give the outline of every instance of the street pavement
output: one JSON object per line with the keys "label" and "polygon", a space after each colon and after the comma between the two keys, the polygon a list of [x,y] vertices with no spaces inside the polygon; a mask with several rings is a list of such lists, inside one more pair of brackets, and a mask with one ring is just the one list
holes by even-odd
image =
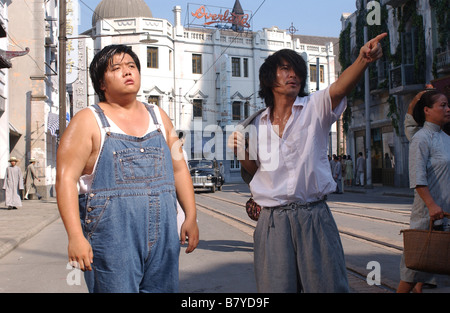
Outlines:
{"label": "street pavement", "polygon": [[[183,246],[180,255],[180,292],[191,293],[200,293],[204,292],[211,293],[251,293],[256,292],[253,271],[253,250],[252,237],[242,232],[236,232],[232,225],[222,225],[221,233],[216,232],[214,224],[218,219],[212,215],[199,212],[199,222],[202,226],[201,231],[201,241],[197,249],[193,254],[185,255]],[[0,260],[18,247],[37,235],[51,224],[59,229],[58,235],[64,236],[63,227],[57,208],[56,200],[53,198],[49,200],[29,200],[23,201],[23,206],[16,210],[7,210],[3,203],[0,206]],[[345,192],[365,193],[403,197],[410,197],[412,203],[413,191],[406,188],[399,188],[380,186],[376,186],[371,189],[357,187],[347,188]],[[368,293],[374,291],[363,280],[349,275],[351,291],[357,293]],[[204,281],[209,281],[208,288],[205,288]],[[219,273],[220,277],[212,278]],[[242,185],[244,191],[246,186]]]}

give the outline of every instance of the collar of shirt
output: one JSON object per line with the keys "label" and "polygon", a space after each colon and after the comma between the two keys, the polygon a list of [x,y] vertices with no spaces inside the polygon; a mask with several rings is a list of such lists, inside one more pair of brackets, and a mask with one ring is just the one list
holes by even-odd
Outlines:
{"label": "collar of shirt", "polygon": [[424,128],[426,128],[434,132],[438,132],[442,129],[441,128],[440,126],[436,124],[431,122],[425,121],[424,126]]}
{"label": "collar of shirt", "polygon": [[[297,97],[293,105],[293,111],[294,109],[295,108],[303,108],[307,103],[305,98],[303,97]],[[270,114],[272,109],[273,108],[269,107],[264,111],[262,112],[261,116],[261,120],[268,121],[270,122]]]}
{"label": "collar of shirt", "polygon": [[[287,123],[281,140],[271,129],[270,108],[268,108],[261,114],[260,118],[255,120],[255,125],[259,133],[256,146],[257,156],[256,161],[258,169],[250,183],[250,187],[253,197],[258,204],[265,207],[271,207],[296,202],[308,202],[315,201],[336,190],[336,184],[331,174],[330,165],[327,155],[329,132],[331,126],[345,109],[347,102],[343,100],[335,110],[331,110],[331,100],[328,89],[316,92],[308,97],[297,97],[292,108],[292,115]],[[264,130],[261,126],[265,126],[269,129]]]}

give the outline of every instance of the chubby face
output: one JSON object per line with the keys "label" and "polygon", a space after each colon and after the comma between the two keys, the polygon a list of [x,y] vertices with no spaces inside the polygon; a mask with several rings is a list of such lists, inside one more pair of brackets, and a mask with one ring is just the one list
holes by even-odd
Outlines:
{"label": "chubby face", "polygon": [[300,91],[301,85],[301,79],[295,72],[292,66],[287,62],[283,60],[281,65],[279,65],[277,69],[276,80],[275,85],[272,90],[275,97],[282,96],[292,98],[296,98]]}
{"label": "chubby face", "polygon": [[447,97],[441,93],[436,99],[431,108],[427,107],[424,108],[426,122],[427,121],[434,123],[441,126],[441,127],[445,124],[450,122],[450,109]]}
{"label": "chubby face", "polygon": [[135,96],[139,91],[141,83],[141,77],[137,66],[132,57],[128,54],[120,53],[122,54],[116,54],[111,61],[105,73],[101,88],[104,91],[106,99],[113,99],[116,97],[122,97],[127,95],[131,95]]}

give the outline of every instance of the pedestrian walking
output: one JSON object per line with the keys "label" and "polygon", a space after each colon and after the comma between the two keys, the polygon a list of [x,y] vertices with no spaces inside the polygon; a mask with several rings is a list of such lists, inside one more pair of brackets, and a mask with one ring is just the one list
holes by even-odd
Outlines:
{"label": "pedestrian walking", "polygon": [[340,194],[344,193],[343,192],[342,187],[342,165],[340,159],[339,161],[340,157],[336,156],[335,155],[334,160],[335,164],[333,173],[333,177],[337,185],[335,193]]}
{"label": "pedestrian walking", "polygon": [[364,186],[365,180],[365,174],[364,176],[365,170],[365,160],[362,152],[359,152],[358,157],[356,163],[356,185]]}
{"label": "pedestrian walking", "polygon": [[[101,102],[77,113],[64,133],[57,154],[57,174],[56,185],[58,206],[69,238],[68,253],[70,263],[79,265],[85,272],[85,280],[90,292],[178,292],[179,277],[178,268],[180,245],[188,241],[187,253],[193,252],[198,243],[198,231],[193,184],[184,159],[180,153],[178,137],[168,116],[156,106],[145,104],[136,99],[141,83],[139,59],[129,46],[122,45],[109,45],[96,54],[89,68],[92,82]],[[181,238],[177,234],[177,198],[185,213],[185,220],[181,228]]]}
{"label": "pedestrian walking", "polygon": [[345,173],[345,179],[347,186],[352,186],[353,176],[353,162],[350,155],[347,156],[347,157]]}
{"label": "pedestrian walking", "polygon": [[[447,96],[437,91],[426,91],[418,94],[418,98],[410,104],[412,115],[416,125],[409,123],[407,132],[410,139],[409,168],[410,187],[415,189],[413,205],[410,218],[410,228],[426,230],[430,228],[430,220],[434,222],[435,227],[440,230],[448,230],[448,219],[444,217],[443,212],[450,213],[450,194],[446,191],[450,178],[450,136],[443,131],[443,127],[450,122],[450,109]],[[424,283],[433,285],[437,285],[437,276],[433,274],[412,270],[406,267],[403,254],[400,265],[400,282],[396,292],[402,293],[412,291],[421,292]]]}
{"label": "pedestrian walking", "polygon": [[18,207],[22,207],[21,195],[21,191],[24,189],[23,176],[21,169],[17,166],[18,160],[16,157],[12,157],[9,159],[10,165],[6,170],[3,187],[5,191],[5,204],[9,210],[13,209],[17,209]]}
{"label": "pedestrian walking", "polygon": [[25,177],[25,192],[24,199],[28,199],[30,197],[28,196],[36,195],[41,200],[41,196],[38,192],[34,181],[35,181],[36,178],[40,183],[40,180],[36,173],[36,170],[34,166],[36,160],[35,158],[31,158],[29,162],[31,163],[27,166]]}
{"label": "pedestrian walking", "polygon": [[249,144],[247,149],[245,135],[237,131],[230,136],[228,145],[238,157],[242,166],[253,178],[250,182],[250,189],[254,199],[262,208],[254,235],[254,264],[258,292],[348,292],[348,283],[344,255],[337,227],[326,201],[326,196],[336,190],[336,184],[333,179],[327,157],[328,140],[330,128],[346,108],[346,96],[350,93],[369,64],[380,58],[383,52],[379,43],[387,34],[382,34],[371,40],[362,47],[356,61],[342,73],[338,80],[325,90],[317,91],[310,95],[305,94],[307,74],[306,62],[297,52],[287,49],[278,51],[266,59],[259,72],[260,84],[259,96],[264,99],[267,109],[255,118],[252,125],[256,131],[250,133]]}

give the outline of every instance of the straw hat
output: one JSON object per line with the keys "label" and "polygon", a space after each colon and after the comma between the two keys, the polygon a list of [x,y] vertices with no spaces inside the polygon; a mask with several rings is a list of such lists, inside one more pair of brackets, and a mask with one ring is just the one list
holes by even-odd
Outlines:
{"label": "straw hat", "polygon": [[15,157],[9,157],[11,158],[7,161],[11,162],[14,161],[14,162],[18,162],[18,159]]}
{"label": "straw hat", "polygon": [[29,162],[31,163],[36,162],[36,159],[34,158],[30,158]]}

